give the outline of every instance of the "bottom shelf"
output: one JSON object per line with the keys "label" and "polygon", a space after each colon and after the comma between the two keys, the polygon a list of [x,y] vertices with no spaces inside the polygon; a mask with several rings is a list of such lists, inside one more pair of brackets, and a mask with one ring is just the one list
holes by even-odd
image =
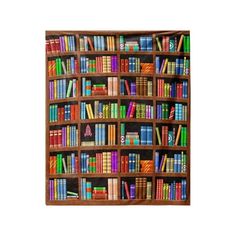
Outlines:
{"label": "bottom shelf", "polygon": [[70,199],[66,200],[55,200],[47,201],[46,204],[49,205],[190,205],[190,201],[188,200],[163,200],[141,200],[143,199],[137,200],[87,200],[73,199]]}

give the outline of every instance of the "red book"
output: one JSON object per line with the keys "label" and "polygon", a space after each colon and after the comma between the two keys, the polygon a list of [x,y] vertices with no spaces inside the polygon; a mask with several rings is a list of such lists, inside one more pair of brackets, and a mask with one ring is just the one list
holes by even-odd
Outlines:
{"label": "red book", "polygon": [[130,118],[133,118],[134,116],[136,104],[134,101],[132,104],[132,106],[130,114]]}
{"label": "red book", "polygon": [[163,200],[163,179],[160,179],[160,200]]}
{"label": "red book", "polygon": [[52,54],[53,52],[54,54],[56,50],[55,43],[54,39],[50,39],[49,41]]}
{"label": "red book", "polygon": [[125,84],[126,90],[128,95],[130,95],[130,91],[128,82],[129,81],[125,80]]}
{"label": "red book", "polygon": [[179,88],[180,92],[179,96],[180,94],[180,98],[184,97],[182,96],[183,94],[183,84],[180,84],[180,90]]}
{"label": "red book", "polygon": [[165,131],[165,141],[166,145],[165,143],[166,147],[168,144],[168,126],[166,126]]}
{"label": "red book", "polygon": [[130,199],[130,196],[127,182],[125,182],[125,190],[127,198],[128,199]]}
{"label": "red book", "polygon": [[78,118],[78,104],[76,104],[75,107],[75,114],[74,119],[77,120]]}
{"label": "red book", "polygon": [[64,107],[62,107],[61,110],[61,120],[64,121],[65,119],[64,115],[65,111],[64,113]]}
{"label": "red book", "polygon": [[49,139],[50,147],[53,147],[54,145],[54,136],[53,138],[54,134],[53,130],[50,130],[49,133],[49,137],[50,135]]}
{"label": "red book", "polygon": [[49,53],[51,52],[51,49],[49,40],[46,40],[46,52]]}
{"label": "red book", "polygon": [[162,39],[162,48],[164,52],[165,50],[165,36],[163,36]]}
{"label": "red book", "polygon": [[76,156],[75,159],[75,172],[78,173],[78,156]]}
{"label": "red book", "polygon": [[[77,74],[79,70],[78,65],[78,61],[79,60],[75,59],[75,74]],[[78,91],[78,90],[77,89],[77,91]]]}
{"label": "red book", "polygon": [[162,139],[161,137],[162,141],[162,145],[165,146],[165,126],[162,126]]}
{"label": "red book", "polygon": [[94,48],[91,40],[90,37],[87,38],[91,51],[94,51]]}
{"label": "red book", "polygon": [[58,138],[58,142],[57,140],[58,147],[61,147],[62,143],[62,130],[58,130],[58,136],[57,134]]}
{"label": "red book", "polygon": [[166,36],[166,43],[165,41],[166,45],[166,50],[164,50],[168,52],[169,50],[169,36]]}
{"label": "red book", "polygon": [[129,60],[127,59],[125,59],[125,65],[124,72],[129,72]]}
{"label": "red book", "polygon": [[53,137],[54,141],[53,139],[53,145],[54,143],[53,147],[57,147],[58,143],[58,130],[54,130],[53,133]]}
{"label": "red book", "polygon": [[180,98],[180,86],[178,85],[181,85],[177,83],[177,94],[176,92],[177,98]]}
{"label": "red book", "polygon": [[158,78],[157,83],[157,96],[160,97],[160,80]]}
{"label": "red book", "polygon": [[125,63],[124,59],[121,59],[121,69],[120,67],[121,72],[125,72]]}
{"label": "red book", "polygon": [[125,167],[124,172],[127,173],[128,173],[128,165],[129,163],[128,156],[125,156],[125,165],[124,163]]}
{"label": "red book", "polygon": [[75,106],[73,103],[70,107],[71,119],[71,120],[75,120],[74,115],[75,117],[75,112],[74,108],[75,110]]}
{"label": "red book", "polygon": [[157,178],[156,185],[156,200],[159,200],[159,182]]}
{"label": "red book", "polygon": [[61,108],[59,106],[58,108],[57,112],[58,111],[57,115],[58,121],[61,121]]}
{"label": "red book", "polygon": [[59,38],[58,38],[54,40],[55,44],[56,53],[57,51],[59,54],[60,50],[60,42]]}
{"label": "red book", "polygon": [[121,172],[124,173],[125,171],[125,163],[124,156],[121,156]]}

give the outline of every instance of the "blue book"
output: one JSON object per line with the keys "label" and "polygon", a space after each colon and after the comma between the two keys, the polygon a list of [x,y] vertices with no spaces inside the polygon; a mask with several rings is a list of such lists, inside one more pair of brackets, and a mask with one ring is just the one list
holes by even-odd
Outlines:
{"label": "blue book", "polygon": [[[92,199],[92,193],[91,192],[87,192],[86,190],[86,199]],[[92,187],[92,186],[91,182],[86,182],[86,189],[89,189],[87,188],[91,189]]]}
{"label": "blue book", "polygon": [[159,152],[155,152],[155,171],[156,173],[159,172],[159,160],[160,162],[159,158],[160,160]]}
{"label": "blue book", "polygon": [[146,144],[148,145],[152,145],[152,126],[148,126],[146,127],[147,139]]}
{"label": "blue book", "polygon": [[160,56],[156,57],[156,74],[159,74],[160,72],[160,57],[158,57]]}
{"label": "blue book", "polygon": [[101,36],[101,50],[104,51],[105,49],[105,41],[104,36]]}
{"label": "blue book", "polygon": [[136,160],[136,156],[134,152],[132,155],[133,156],[132,165],[132,172],[135,172]]}
{"label": "blue book", "polygon": [[120,95],[125,95],[124,92],[125,88],[124,79],[120,79]]}
{"label": "blue book", "polygon": [[66,98],[66,79],[63,79],[62,82],[62,89],[63,93],[62,98]]}
{"label": "blue book", "polygon": [[176,65],[175,70],[176,68],[175,73],[177,75],[179,75],[180,69],[180,59],[178,58],[176,58]]}
{"label": "blue book", "polygon": [[174,154],[174,172],[176,173],[178,169],[177,168],[177,162],[178,164],[177,158],[177,154]]}
{"label": "blue book", "polygon": [[125,199],[124,195],[125,189],[125,183],[122,179],[121,195],[121,199]]}
{"label": "blue book", "polygon": [[71,57],[71,73],[74,74],[75,74],[75,64],[74,57]]}
{"label": "blue book", "polygon": [[146,135],[147,131],[146,133],[146,127],[145,126],[141,126],[141,133],[140,131],[141,135],[141,145],[145,145],[147,144],[146,140],[147,142],[147,133]]}
{"label": "blue book", "polygon": [[152,37],[146,37],[147,46],[146,47],[146,51],[152,51]]}
{"label": "blue book", "polygon": [[184,59],[183,61],[183,59],[179,59],[180,62],[179,67],[180,67],[179,71],[179,75],[183,75]]}
{"label": "blue book", "polygon": [[180,173],[181,171],[181,154],[177,154],[178,158],[178,171],[176,172]]}
{"label": "blue book", "polygon": [[106,130],[105,124],[102,124],[102,145],[103,145],[107,144],[104,142],[106,142],[105,133],[105,128]]}
{"label": "blue book", "polygon": [[71,36],[69,36],[67,37],[68,41],[68,51],[72,51],[72,43]]}

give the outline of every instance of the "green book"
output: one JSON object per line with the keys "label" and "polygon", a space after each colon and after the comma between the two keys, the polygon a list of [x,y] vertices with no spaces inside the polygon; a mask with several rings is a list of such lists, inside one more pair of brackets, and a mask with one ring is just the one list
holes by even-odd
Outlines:
{"label": "green book", "polygon": [[58,70],[59,66],[58,58],[56,58],[55,62],[56,60],[56,75],[59,75],[59,68]]}
{"label": "green book", "polygon": [[161,43],[158,36],[157,38],[156,36],[157,46],[157,50],[162,51],[162,48]]}
{"label": "green book", "polygon": [[169,50],[170,52],[174,52],[175,50],[175,41],[172,37],[169,41]]}
{"label": "green book", "polygon": [[61,59],[62,58],[58,58],[58,70],[60,76],[62,73]]}
{"label": "green book", "polygon": [[160,134],[159,129],[159,127],[156,127],[156,131],[158,143],[158,145],[162,145]]}
{"label": "green book", "polygon": [[103,191],[106,190],[106,187],[96,187],[92,188],[95,190],[99,190]]}
{"label": "green book", "polygon": [[69,84],[67,90],[66,96],[67,98],[70,97],[70,93],[71,95],[73,81],[71,80],[70,79]]}
{"label": "green book", "polygon": [[185,127],[185,131],[184,136],[185,134],[184,139],[184,146],[187,146],[187,127]]}
{"label": "green book", "polygon": [[60,154],[57,154],[56,159],[56,172],[57,174],[60,173],[60,163],[59,165]]}
{"label": "green book", "polygon": [[190,52],[190,36],[187,36],[187,43],[186,41],[187,52]]}

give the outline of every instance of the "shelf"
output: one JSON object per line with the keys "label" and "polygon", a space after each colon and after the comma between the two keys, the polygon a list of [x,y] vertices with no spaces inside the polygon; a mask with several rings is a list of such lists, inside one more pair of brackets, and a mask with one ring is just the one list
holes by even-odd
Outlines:
{"label": "shelf", "polygon": [[80,76],[83,77],[116,77],[118,76],[118,72],[108,73],[99,73],[95,72],[93,73],[80,73]]}
{"label": "shelf", "polygon": [[153,121],[153,119],[138,118],[120,118],[120,120],[119,118],[120,122],[129,122],[132,123],[130,122],[137,123],[152,123]]}
{"label": "shelf", "polygon": [[117,100],[118,98],[118,96],[110,96],[106,95],[100,96],[102,95],[99,95],[95,96],[81,96],[80,99],[81,101],[92,100],[92,101],[99,100]]}
{"label": "shelf", "polygon": [[62,75],[58,76],[60,75],[56,76],[48,76],[48,79],[51,80],[63,79],[76,78],[80,75],[78,74],[70,74],[68,75],[64,74],[66,75]]}
{"label": "shelf", "polygon": [[188,103],[188,98],[176,98],[162,97],[155,97],[157,98],[153,98],[157,101],[162,101],[177,102]]}
{"label": "shelf", "polygon": [[184,150],[188,150],[188,147],[176,146],[165,146],[155,145],[155,148],[158,150],[180,150],[180,151]]}
{"label": "shelf", "polygon": [[67,174],[63,173],[61,174],[49,174],[49,178],[78,178],[78,174],[69,174],[65,173]]}
{"label": "shelf", "polygon": [[113,122],[117,123],[118,121],[118,119],[116,118],[101,118],[99,119],[90,119],[80,120],[81,125],[82,124],[95,123],[104,123]]}
{"label": "shelf", "polygon": [[118,173],[98,173],[100,174],[96,173],[81,173],[80,176],[82,178],[105,178],[114,177],[118,177]]}
{"label": "shelf", "polygon": [[56,152],[71,151],[78,151],[78,147],[59,147],[55,148],[49,147],[49,152]]}
{"label": "shelf", "polygon": [[189,79],[190,76],[188,75],[175,75],[161,74],[155,74],[155,77],[158,78],[163,78],[178,79]]}
{"label": "shelf", "polygon": [[111,150],[118,149],[118,145],[109,146],[111,145],[107,146],[109,145],[106,145],[102,146],[80,146],[80,149],[83,150]]}
{"label": "shelf", "polygon": [[62,52],[48,53],[47,52],[46,57],[50,58],[51,57],[57,57],[68,56],[72,55],[70,56],[77,56],[77,52],[73,51],[74,52]]}
{"label": "shelf", "polygon": [[153,96],[140,96],[136,95],[138,96],[134,95],[120,95],[120,97],[119,95],[120,99],[127,100],[149,100],[153,101]]}
{"label": "shelf", "polygon": [[120,76],[131,76],[129,77],[133,76],[138,77],[136,76],[149,77],[153,77],[154,74],[152,73],[139,73],[125,72],[120,72]]}
{"label": "shelf", "polygon": [[78,53],[81,55],[117,55],[118,51],[79,51]]}
{"label": "shelf", "polygon": [[120,200],[122,199],[116,200],[88,200],[72,199],[69,199],[65,200],[57,200],[49,201],[51,200],[46,201],[46,204],[49,205],[190,205],[190,201],[186,200],[185,201],[181,200],[157,200],[153,199],[149,200],[143,199],[136,199],[132,200],[126,199]]}
{"label": "shelf", "polygon": [[51,122],[50,121],[49,126],[52,126],[65,125],[78,124],[78,120],[72,120],[74,121],[68,120],[70,121],[63,121]]}
{"label": "shelf", "polygon": [[68,97],[70,98],[61,99],[49,100],[49,104],[64,103],[78,101],[78,97]]}
{"label": "shelf", "polygon": [[190,53],[180,52],[163,52],[157,51],[153,53],[157,56],[161,55],[160,56],[164,55],[165,56],[183,56],[190,57]]}
{"label": "shelf", "polygon": [[160,124],[178,124],[187,125],[187,121],[183,121],[173,120],[156,120],[155,123]]}

